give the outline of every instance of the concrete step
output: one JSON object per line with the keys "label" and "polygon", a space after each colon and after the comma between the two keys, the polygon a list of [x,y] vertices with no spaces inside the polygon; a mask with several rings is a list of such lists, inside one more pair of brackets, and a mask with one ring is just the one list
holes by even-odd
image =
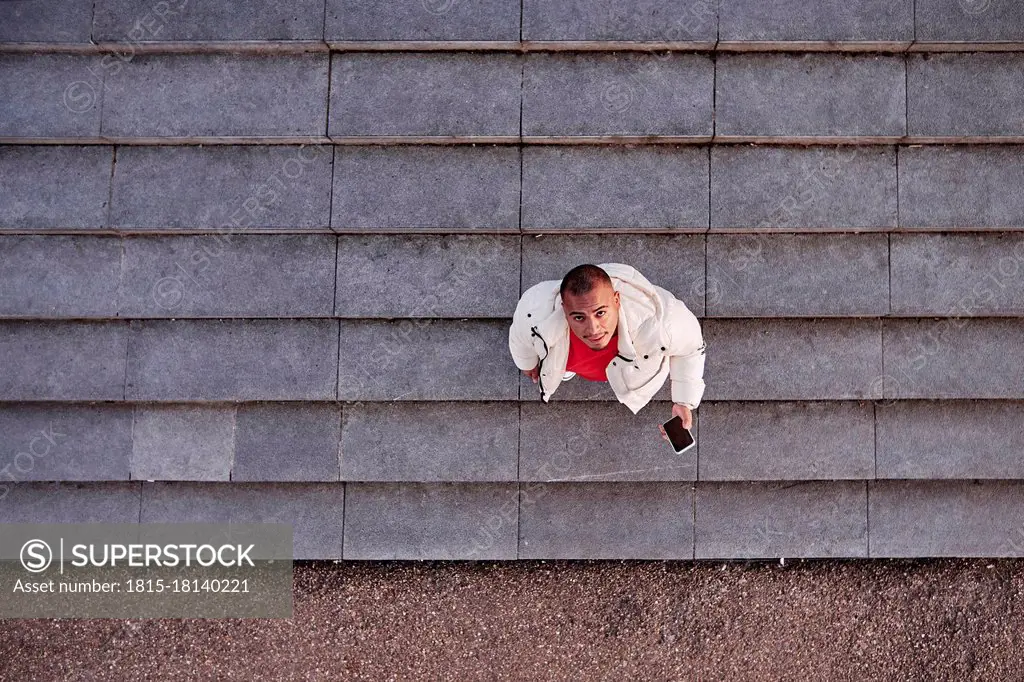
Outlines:
{"label": "concrete step", "polygon": [[1024,481],[874,481],[567,483],[532,484],[524,483],[291,483],[265,484],[174,482],[11,483],[0,506],[0,520],[7,523],[252,522],[290,523],[294,528],[295,558],[396,559],[724,559],[798,557],[837,557],[1021,556],[1024,537],[1024,511],[1019,503]]}
{"label": "concrete step", "polygon": [[1024,86],[1018,76],[1024,66],[1024,52],[888,55],[812,54],[619,54],[382,53],[134,55],[127,63],[99,56],[0,54],[0,141],[177,141],[250,139],[268,142],[328,136],[331,140],[415,137],[485,141],[562,141],[576,139],[661,136],[679,142],[795,141],[880,143],[985,139],[1024,141]]}
{"label": "concrete step", "polygon": [[107,232],[132,233],[200,231],[319,232],[532,232],[673,230],[694,232],[791,231],[1003,230],[1024,228],[1024,173],[1018,145],[812,147],[651,145],[632,147],[560,145],[510,146],[180,146],[44,146],[0,145],[0,228],[5,232]]}
{"label": "concrete step", "polygon": [[507,235],[276,235],[150,236],[56,235],[0,236],[0,318],[28,320],[92,319],[305,318],[510,318],[522,292],[536,282],[555,278],[582,262],[628,262],[679,297],[699,318],[848,317],[1024,317],[1024,234],[1015,231],[966,234],[802,234],[614,235],[559,234],[542,237]]}
{"label": "concrete step", "polygon": [[[409,400],[540,400],[538,388],[508,360],[508,320],[452,320],[212,319],[208,320],[142,320],[115,322],[36,321],[0,323],[0,356],[15,359],[0,368],[0,394],[9,400],[106,401],[110,400],[181,401],[313,400],[372,401]],[[1022,318],[860,319],[707,319],[701,324],[708,349],[706,400],[874,400],[888,398],[944,398],[1017,399],[1024,390],[1024,374],[1018,361],[1018,341],[1024,325]],[[550,400],[615,400],[606,384],[581,382],[561,388]],[[658,399],[670,400],[667,382]]]}
{"label": "concrete step", "polygon": [[40,402],[0,403],[0,478],[3,482],[139,480],[265,482],[547,482],[852,480],[895,479],[1024,479],[1023,437],[1018,426],[1024,405],[1020,400],[946,400],[858,401],[704,401],[695,414],[696,450],[679,457],[669,452],[656,427],[668,417],[670,402],[657,400],[629,419],[622,419],[625,408],[611,401],[558,401],[548,405],[486,401],[183,403],[168,404],[123,402],[87,403]]}
{"label": "concrete step", "polygon": [[[1021,333],[1024,329],[1024,165],[1024,10],[1020,4],[970,0],[700,2],[584,0],[508,2],[304,0],[290,5],[71,0],[58,17],[37,2],[0,5],[0,522],[284,522],[294,526],[296,559],[418,559],[1024,556]],[[627,262],[678,296],[699,319],[708,350],[703,401],[693,415],[697,449],[672,456],[656,428],[671,412],[668,385],[635,417],[624,410],[607,384],[574,379],[543,404],[536,386],[508,360],[508,327],[521,292],[582,262]]]}
{"label": "concrete step", "polygon": [[745,43],[780,46],[775,49],[905,49],[909,46],[948,47],[966,43],[994,49],[1024,43],[1024,16],[1019,4],[969,0],[929,0],[888,2],[869,0],[853,3],[830,0],[809,4],[789,0],[674,3],[669,0],[647,0],[629,5],[613,0],[581,0],[553,3],[529,0],[520,6],[496,0],[468,4],[448,0],[425,0],[419,3],[392,1],[367,4],[353,0],[306,0],[283,7],[265,0],[247,4],[243,10],[218,3],[198,3],[176,0],[152,4],[138,0],[75,0],[65,3],[58,18],[46,7],[20,4],[0,6],[0,41],[12,44],[58,44],[236,41],[327,41],[338,46],[348,43],[462,43],[507,45],[565,43],[603,43],[671,45],[705,49],[720,46],[741,50]]}

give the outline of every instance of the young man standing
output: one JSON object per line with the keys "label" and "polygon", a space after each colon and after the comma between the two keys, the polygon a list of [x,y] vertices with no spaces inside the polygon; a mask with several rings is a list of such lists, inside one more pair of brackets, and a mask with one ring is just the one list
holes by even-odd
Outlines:
{"label": "young man standing", "polygon": [[[509,334],[509,348],[518,368],[540,386],[542,401],[547,402],[561,383],[578,375],[591,381],[608,381],[618,400],[636,414],[660,390],[667,378],[671,377],[672,416],[679,415],[686,429],[692,427],[692,411],[699,406],[705,387],[703,380],[705,347],[699,322],[690,310],[669,291],[652,284],[632,266],[616,263],[578,265],[561,280],[542,281],[524,292],[516,308]],[[668,440],[660,424],[661,436]]]}

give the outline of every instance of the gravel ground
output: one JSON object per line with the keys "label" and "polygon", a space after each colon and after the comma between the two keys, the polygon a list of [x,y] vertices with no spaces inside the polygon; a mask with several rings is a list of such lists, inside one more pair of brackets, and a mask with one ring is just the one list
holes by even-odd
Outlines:
{"label": "gravel ground", "polygon": [[1024,560],[882,560],[869,561],[706,562],[614,561],[427,562],[295,562],[295,617],[290,620],[0,620],[0,680],[274,679],[585,680],[771,679],[1024,680],[1022,620],[1024,613]]}

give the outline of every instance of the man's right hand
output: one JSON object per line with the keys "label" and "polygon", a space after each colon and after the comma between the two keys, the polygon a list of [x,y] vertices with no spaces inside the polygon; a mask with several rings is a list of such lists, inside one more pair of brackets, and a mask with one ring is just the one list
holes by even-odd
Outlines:
{"label": "man's right hand", "polygon": [[523,370],[523,374],[531,378],[534,383],[537,383],[539,379],[539,365],[531,370]]}

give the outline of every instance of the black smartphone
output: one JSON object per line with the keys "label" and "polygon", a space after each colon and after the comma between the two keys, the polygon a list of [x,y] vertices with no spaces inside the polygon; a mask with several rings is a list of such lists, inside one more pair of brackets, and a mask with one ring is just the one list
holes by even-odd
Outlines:
{"label": "black smartphone", "polygon": [[675,453],[679,454],[688,450],[695,445],[695,441],[689,429],[683,427],[681,417],[675,416],[663,425]]}

